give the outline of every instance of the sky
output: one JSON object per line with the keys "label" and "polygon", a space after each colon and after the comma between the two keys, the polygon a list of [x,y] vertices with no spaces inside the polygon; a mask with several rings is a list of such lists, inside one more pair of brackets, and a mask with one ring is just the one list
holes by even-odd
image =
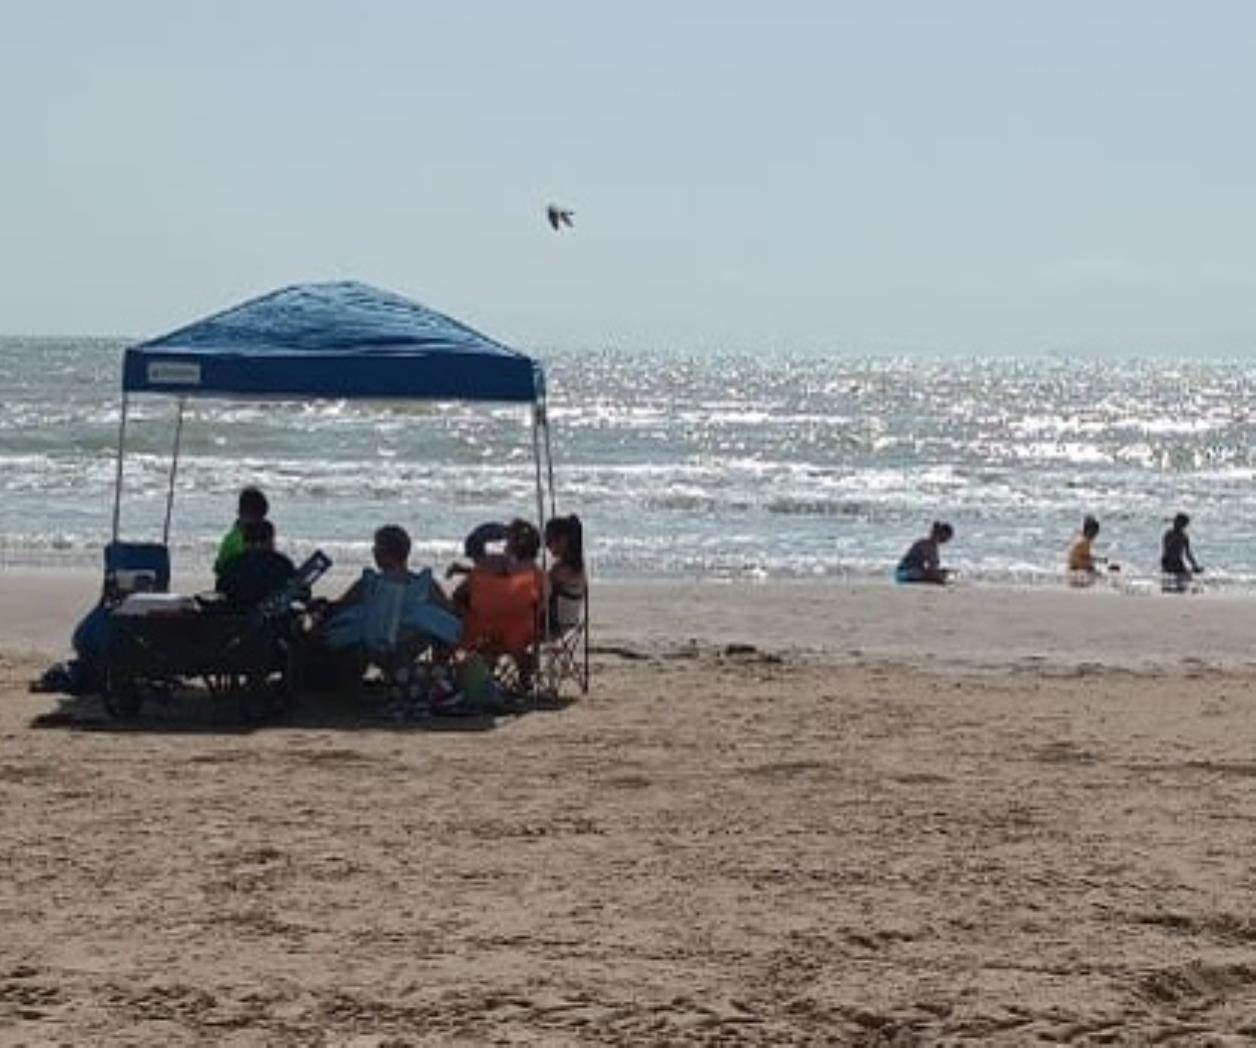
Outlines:
{"label": "sky", "polygon": [[[1256,3],[1140,0],[678,2],[330,0],[127,0],[0,3],[0,333],[152,335],[272,287],[303,280],[359,278],[408,294],[517,345],[713,349],[1071,351],[1243,352],[1256,348],[1256,61]],[[575,209],[576,229],[555,235],[542,214],[551,199]]]}

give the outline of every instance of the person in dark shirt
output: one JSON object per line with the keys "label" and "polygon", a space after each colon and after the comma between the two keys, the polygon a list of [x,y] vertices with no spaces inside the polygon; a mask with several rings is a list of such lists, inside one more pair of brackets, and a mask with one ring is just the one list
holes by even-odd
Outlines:
{"label": "person in dark shirt", "polygon": [[232,608],[242,610],[254,608],[268,596],[283,587],[295,574],[295,567],[288,557],[274,550],[274,525],[268,520],[247,521],[241,525],[244,550],[229,561],[218,577],[216,588]]}
{"label": "person in dark shirt", "polygon": [[948,523],[935,521],[932,525],[929,535],[916,541],[901,559],[895,571],[895,580],[901,583],[922,583],[945,584],[950,572],[940,566],[939,547],[953,538],[953,527]]}
{"label": "person in dark shirt", "polygon": [[1193,574],[1200,574],[1203,570],[1194,557],[1186,531],[1190,518],[1186,513],[1179,513],[1175,517],[1169,530],[1165,532],[1162,542],[1161,568],[1165,575],[1164,589],[1181,592],[1187,589]]}

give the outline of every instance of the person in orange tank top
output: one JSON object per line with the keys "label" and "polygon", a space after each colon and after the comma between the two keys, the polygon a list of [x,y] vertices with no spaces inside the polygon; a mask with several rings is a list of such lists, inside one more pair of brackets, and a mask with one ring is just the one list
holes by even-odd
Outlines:
{"label": "person in orange tank top", "polygon": [[464,613],[463,637],[460,646],[467,650],[509,654],[521,659],[536,639],[538,614],[545,591],[544,580],[536,561],[540,546],[540,536],[534,525],[517,518],[506,527],[505,551],[501,554],[487,554],[477,559],[476,565],[454,592],[453,601]]}

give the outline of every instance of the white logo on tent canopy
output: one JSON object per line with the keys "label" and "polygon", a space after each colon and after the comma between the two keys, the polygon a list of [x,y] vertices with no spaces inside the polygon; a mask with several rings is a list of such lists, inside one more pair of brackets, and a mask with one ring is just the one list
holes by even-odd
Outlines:
{"label": "white logo on tent canopy", "polygon": [[201,385],[201,366],[197,363],[159,361],[149,363],[147,369],[147,381],[154,384],[183,385]]}

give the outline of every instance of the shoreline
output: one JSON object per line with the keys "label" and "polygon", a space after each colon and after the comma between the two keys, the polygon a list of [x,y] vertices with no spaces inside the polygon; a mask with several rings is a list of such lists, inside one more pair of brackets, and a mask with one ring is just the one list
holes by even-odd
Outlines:
{"label": "shoreline", "polygon": [[[792,572],[753,568],[735,570],[687,568],[683,570],[628,571],[621,567],[606,571],[599,569],[595,555],[586,557],[593,577],[602,583],[665,583],[736,585],[783,584],[823,584],[835,586],[895,585],[893,561],[873,568],[836,566],[819,570]],[[1070,572],[1064,567],[1014,571],[985,570],[948,563],[952,588],[1008,588],[1033,590],[1069,587]],[[103,557],[101,549],[86,554],[38,556],[7,554],[0,547],[0,581],[10,575],[100,574]],[[1194,579],[1195,596],[1243,596],[1256,601],[1256,575],[1235,575],[1211,568]],[[1116,574],[1100,573],[1090,589],[1139,596],[1159,593],[1163,576],[1159,572],[1126,570]],[[213,556],[186,558],[177,550],[172,550],[179,572],[193,578],[209,578]],[[313,542],[285,550],[297,563],[316,550],[333,550],[334,571],[341,572],[347,555],[332,544]],[[440,566],[459,558],[456,546],[433,564]],[[348,554],[356,558],[369,558],[369,546]],[[415,560],[417,567],[434,565]]]}
{"label": "shoreline", "polygon": [[[879,582],[788,579],[744,581],[722,580],[595,580],[592,591],[593,647],[623,648],[649,655],[681,648],[747,645],[766,651],[820,656],[849,664],[884,663],[924,670],[1011,672],[1078,670],[1150,671],[1245,668],[1256,665],[1256,599],[1231,593],[1174,594],[1122,592],[1100,588],[960,584],[944,587],[912,587]],[[0,573],[0,652],[58,658],[67,653],[73,626],[98,597],[100,574],[81,570],[41,569]],[[334,569],[318,586],[319,593],[336,593],[356,576],[353,571]],[[173,589],[191,593],[208,588],[208,578],[176,576]]]}

